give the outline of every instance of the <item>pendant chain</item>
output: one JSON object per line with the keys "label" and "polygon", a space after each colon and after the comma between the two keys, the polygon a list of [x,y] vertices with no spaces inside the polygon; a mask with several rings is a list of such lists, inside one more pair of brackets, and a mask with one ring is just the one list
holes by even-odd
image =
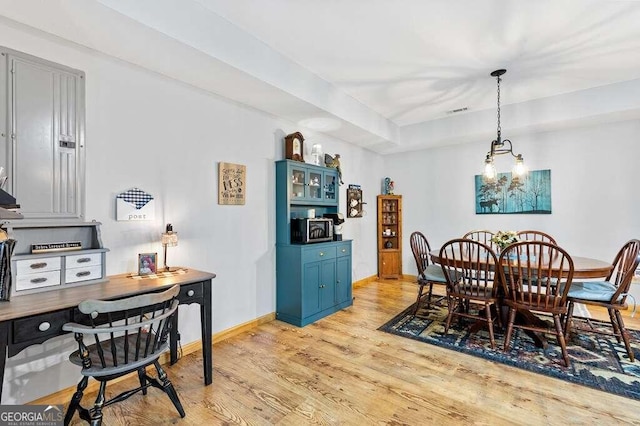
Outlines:
{"label": "pendant chain", "polygon": [[501,132],[500,113],[500,81],[501,79],[499,75],[497,78],[497,132],[499,136]]}

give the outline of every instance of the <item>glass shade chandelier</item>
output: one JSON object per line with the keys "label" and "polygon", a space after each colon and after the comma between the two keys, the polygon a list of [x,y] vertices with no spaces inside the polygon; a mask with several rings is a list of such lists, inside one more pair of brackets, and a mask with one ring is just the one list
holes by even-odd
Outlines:
{"label": "glass shade chandelier", "polygon": [[506,68],[493,71],[490,75],[496,77],[497,83],[497,135],[496,139],[492,141],[490,150],[487,154],[485,160],[483,176],[486,181],[496,180],[497,174],[494,162],[494,157],[498,155],[511,154],[515,159],[515,164],[512,170],[512,176],[515,178],[523,177],[527,173],[527,169],[524,164],[524,160],[521,154],[514,154],[511,141],[508,138],[503,140],[501,136],[500,105],[500,88],[501,76],[506,73]]}

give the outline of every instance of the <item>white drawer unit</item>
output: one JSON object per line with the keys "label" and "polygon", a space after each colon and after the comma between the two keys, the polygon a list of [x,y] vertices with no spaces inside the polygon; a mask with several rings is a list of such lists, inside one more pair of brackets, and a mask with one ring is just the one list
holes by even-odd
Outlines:
{"label": "white drawer unit", "polygon": [[55,286],[59,286],[61,283],[61,272],[58,268],[58,270],[25,274],[16,276],[16,280],[15,291],[19,292],[21,291],[38,289]]}
{"label": "white drawer unit", "polygon": [[91,254],[69,255],[65,256],[66,262],[66,269],[80,267],[97,266],[101,265],[102,261],[102,253],[89,253]]}
{"label": "white drawer unit", "polygon": [[65,272],[65,284],[74,283],[83,281],[99,279],[102,278],[102,269],[101,265],[97,265],[93,266],[85,266],[76,268],[66,269]]}
{"label": "white drawer unit", "polygon": [[[11,295],[16,295],[60,289],[69,286],[86,285],[106,281],[106,254],[109,250],[102,246],[100,235],[99,222],[84,222],[72,220],[50,220],[23,219],[3,221],[0,225],[7,231],[8,237],[16,241],[11,261]],[[73,243],[80,249],[60,250],[61,243]],[[46,252],[33,252],[33,247],[51,246]]]}
{"label": "white drawer unit", "polygon": [[28,259],[20,260],[16,261],[16,275],[19,277],[23,275],[28,274],[52,271],[56,270],[60,272],[61,266],[61,259],[60,255],[55,257],[51,257]]}

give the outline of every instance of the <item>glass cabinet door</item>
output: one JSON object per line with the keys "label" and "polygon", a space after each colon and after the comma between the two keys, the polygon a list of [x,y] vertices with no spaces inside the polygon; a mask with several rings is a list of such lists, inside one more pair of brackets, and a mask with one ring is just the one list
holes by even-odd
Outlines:
{"label": "glass cabinet door", "polygon": [[306,197],[307,179],[307,174],[305,169],[301,168],[291,167],[291,199],[303,199]]}
{"label": "glass cabinet door", "polygon": [[335,172],[324,172],[324,195],[323,200],[329,202],[335,202],[337,195],[336,196],[337,178]]}
{"label": "glass cabinet door", "polygon": [[313,201],[322,201],[323,199],[322,189],[323,185],[323,177],[322,172],[313,171],[309,171],[309,187],[308,185],[309,191],[308,198]]}

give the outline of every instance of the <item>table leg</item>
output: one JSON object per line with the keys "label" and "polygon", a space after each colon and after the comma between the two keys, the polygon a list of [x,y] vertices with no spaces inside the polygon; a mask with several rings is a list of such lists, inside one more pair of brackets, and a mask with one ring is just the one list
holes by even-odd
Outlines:
{"label": "table leg", "polygon": [[212,355],[212,284],[210,279],[204,283],[204,289],[203,302],[201,305],[201,319],[202,341],[204,376],[205,385],[208,385],[212,383],[213,376]]}
{"label": "table leg", "polygon": [[176,312],[172,319],[172,327],[170,331],[170,365],[174,365],[178,360],[178,355],[177,351],[178,345],[178,312]]}
{"label": "table leg", "polygon": [[5,321],[0,324],[0,402],[1,402],[4,379],[5,367],[6,363],[9,328],[9,321]]}

